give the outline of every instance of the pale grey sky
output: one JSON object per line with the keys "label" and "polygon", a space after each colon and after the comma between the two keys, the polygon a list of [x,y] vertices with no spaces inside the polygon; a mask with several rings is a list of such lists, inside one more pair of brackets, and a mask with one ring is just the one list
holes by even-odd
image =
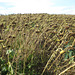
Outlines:
{"label": "pale grey sky", "polygon": [[22,13],[41,13],[56,14],[75,14],[75,0],[0,0],[0,14],[11,14],[15,13],[13,14]]}

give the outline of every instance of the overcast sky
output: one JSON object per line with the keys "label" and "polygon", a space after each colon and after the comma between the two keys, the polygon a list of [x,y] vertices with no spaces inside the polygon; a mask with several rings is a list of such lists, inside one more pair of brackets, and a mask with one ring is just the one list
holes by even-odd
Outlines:
{"label": "overcast sky", "polygon": [[11,14],[15,13],[13,14],[22,13],[22,14],[25,13],[41,13],[56,14],[75,14],[75,0],[0,0],[0,14]]}

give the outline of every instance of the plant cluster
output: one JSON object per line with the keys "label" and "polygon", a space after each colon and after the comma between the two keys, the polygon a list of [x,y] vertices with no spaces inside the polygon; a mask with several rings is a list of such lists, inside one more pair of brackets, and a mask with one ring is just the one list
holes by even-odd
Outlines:
{"label": "plant cluster", "polygon": [[63,75],[61,74],[70,75],[74,75],[75,73],[75,15],[59,15],[51,14],[53,15],[45,14],[12,14],[10,15],[1,15],[0,18],[0,74],[3,75]]}

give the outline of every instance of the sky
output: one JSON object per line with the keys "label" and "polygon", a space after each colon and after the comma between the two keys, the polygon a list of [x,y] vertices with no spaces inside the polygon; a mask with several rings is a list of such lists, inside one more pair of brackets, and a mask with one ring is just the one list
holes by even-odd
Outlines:
{"label": "sky", "polygon": [[75,0],[0,0],[0,14],[15,14],[22,13],[20,14],[29,13],[41,13],[56,14],[74,14],[75,16]]}

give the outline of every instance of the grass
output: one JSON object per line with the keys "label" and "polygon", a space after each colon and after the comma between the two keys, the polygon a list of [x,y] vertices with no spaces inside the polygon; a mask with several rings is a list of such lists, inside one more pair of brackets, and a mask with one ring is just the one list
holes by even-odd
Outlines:
{"label": "grass", "polygon": [[75,19],[75,15],[59,15],[51,14],[53,15],[45,14],[13,14],[11,15],[1,15],[0,18],[0,53],[0,74],[3,75],[59,75],[64,74],[69,75],[74,75],[75,65],[75,23],[74,25]]}

